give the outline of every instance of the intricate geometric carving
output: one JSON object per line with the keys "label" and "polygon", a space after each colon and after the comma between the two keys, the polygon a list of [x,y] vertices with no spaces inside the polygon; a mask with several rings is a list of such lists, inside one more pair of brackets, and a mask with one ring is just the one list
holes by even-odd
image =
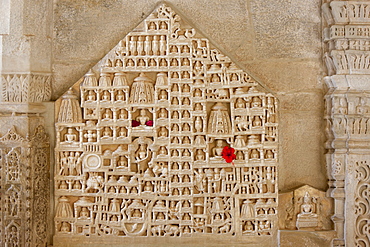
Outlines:
{"label": "intricate geometric carving", "polygon": [[[200,236],[210,234],[264,239],[276,237],[277,227],[277,160],[278,156],[277,139],[277,102],[273,95],[267,93],[247,74],[211,45],[208,39],[202,37],[167,6],[162,5],[134,30],[130,33],[95,67],[85,75],[79,86],[83,116],[80,120],[77,97],[68,93],[60,99],[59,119],[56,125],[57,137],[55,179],[56,210],[55,225],[56,235],[115,236],[169,236],[173,237]],[[222,156],[225,145],[234,148],[236,158],[232,164],[226,163]]]}

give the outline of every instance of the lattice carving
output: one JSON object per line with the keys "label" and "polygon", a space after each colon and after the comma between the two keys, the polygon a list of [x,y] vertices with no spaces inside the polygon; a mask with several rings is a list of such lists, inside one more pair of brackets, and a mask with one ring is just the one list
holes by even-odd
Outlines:
{"label": "lattice carving", "polygon": [[[59,117],[56,126],[57,136],[55,178],[56,209],[55,230],[57,236],[167,236],[171,237],[200,236],[209,234],[258,238],[276,237],[277,225],[277,173],[278,145],[277,100],[228,58],[211,45],[207,38],[202,37],[167,6],[162,5],[124,39],[79,81],[78,86],[83,119],[78,118],[81,109],[77,109],[78,99],[70,91],[59,100]],[[226,163],[222,156],[224,146],[234,147],[236,158],[232,163]],[[65,121],[66,114],[71,120]]]}

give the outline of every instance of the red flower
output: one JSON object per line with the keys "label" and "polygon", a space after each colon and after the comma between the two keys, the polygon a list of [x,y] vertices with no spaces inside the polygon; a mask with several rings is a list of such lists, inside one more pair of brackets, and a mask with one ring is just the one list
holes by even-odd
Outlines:
{"label": "red flower", "polygon": [[132,120],[132,127],[136,127],[140,125],[140,122],[136,121],[137,120]]}
{"label": "red flower", "polygon": [[234,148],[233,148],[226,146],[223,148],[222,155],[223,159],[224,158],[227,163],[232,163],[235,158],[236,160],[236,156],[234,152],[235,152]]}
{"label": "red flower", "polygon": [[148,120],[148,122],[147,120],[145,124],[148,126],[153,126],[153,121],[152,120]]}

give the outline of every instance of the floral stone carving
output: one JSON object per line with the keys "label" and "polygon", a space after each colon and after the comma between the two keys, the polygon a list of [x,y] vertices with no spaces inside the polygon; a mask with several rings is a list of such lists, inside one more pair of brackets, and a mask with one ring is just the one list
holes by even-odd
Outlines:
{"label": "floral stone carving", "polygon": [[[277,100],[228,58],[222,54],[167,6],[161,5],[148,18],[126,37],[76,84],[75,90],[79,89],[80,99],[70,89],[59,101],[58,111],[55,180],[56,211],[55,222],[56,236],[165,236],[174,237],[201,236],[209,234],[253,238],[277,238],[277,168],[278,148]],[[235,159],[232,164],[225,161],[221,152],[225,146],[235,148]]]}

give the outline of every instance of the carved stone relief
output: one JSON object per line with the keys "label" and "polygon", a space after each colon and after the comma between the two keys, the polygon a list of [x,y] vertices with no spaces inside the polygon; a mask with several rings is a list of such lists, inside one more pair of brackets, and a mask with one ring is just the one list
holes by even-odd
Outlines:
{"label": "carved stone relief", "polygon": [[0,242],[1,246],[45,246],[47,239],[47,222],[49,202],[49,147],[47,135],[41,125],[35,129],[34,134],[24,137],[17,133],[14,127],[10,129],[5,135],[0,138],[0,191],[1,195],[0,226],[3,231],[0,236]]}
{"label": "carved stone relief", "polygon": [[369,65],[369,46],[370,42],[369,35],[370,22],[369,13],[370,7],[367,1],[329,1],[322,6],[327,25],[324,31],[324,37],[326,53],[324,57],[328,70],[328,76],[324,78],[328,87],[328,92],[325,98],[326,102],[327,140],[326,146],[328,150],[327,157],[327,168],[330,188],[329,192],[335,201],[335,212],[332,218],[337,232],[337,237],[333,242],[333,246],[370,246],[369,236],[364,233],[369,227],[369,222],[361,219],[368,219],[370,215],[364,194],[358,191],[365,191],[368,181],[366,160],[369,147],[369,89],[368,85]]}
{"label": "carved stone relief", "polygon": [[3,102],[39,102],[46,101],[50,100],[51,94],[51,86],[52,76],[49,74],[41,74],[32,73],[28,74],[1,74],[0,81],[1,79],[1,90],[2,88],[1,98]]}
{"label": "carved stone relief", "polygon": [[[277,170],[278,148],[277,100],[228,58],[211,45],[207,38],[202,37],[167,6],[162,5],[128,35],[72,88],[58,100],[56,131],[57,135],[55,177],[55,236],[108,236],[127,237],[140,236],[173,237],[202,236],[210,234],[232,237],[236,236],[248,238],[276,238],[278,226],[277,217]],[[231,162],[226,163],[225,148],[232,147]]]}
{"label": "carved stone relief", "polygon": [[324,192],[316,189],[307,185],[305,185],[293,191],[279,194],[279,229],[296,230],[294,229],[311,231],[326,230],[332,230],[332,223],[330,218],[333,214],[332,209],[333,204],[331,198],[327,198]]}

